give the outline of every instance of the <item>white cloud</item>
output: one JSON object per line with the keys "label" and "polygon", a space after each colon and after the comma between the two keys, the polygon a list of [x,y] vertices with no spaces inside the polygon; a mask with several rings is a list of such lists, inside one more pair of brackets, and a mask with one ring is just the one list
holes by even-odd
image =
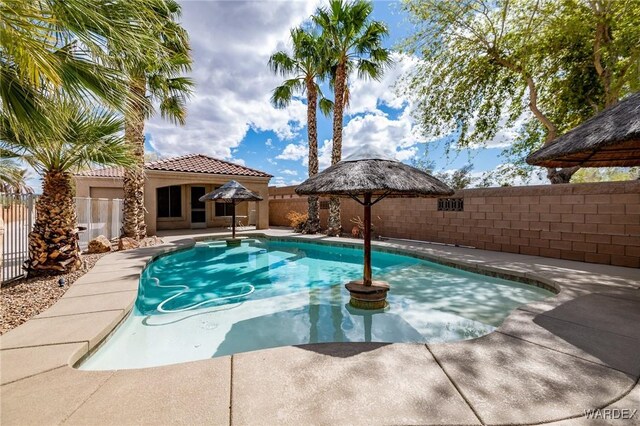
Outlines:
{"label": "white cloud", "polygon": [[278,187],[284,186],[297,185],[299,184],[303,181],[298,179],[289,180],[286,178],[282,176],[277,176],[273,178],[272,178],[270,182],[270,185]]}
{"label": "white cloud", "polygon": [[409,98],[399,93],[394,88],[400,77],[414,68],[419,61],[417,57],[399,53],[393,52],[391,56],[393,63],[391,67],[387,69],[379,81],[359,79],[354,75],[350,76],[350,105],[345,113],[353,115],[360,113],[378,112],[378,106],[382,104],[388,107],[396,109],[401,109],[409,103]]}
{"label": "white cloud", "polygon": [[184,2],[182,23],[189,33],[193,51],[193,71],[191,75],[196,83],[194,96],[188,103],[187,125],[175,126],[156,116],[147,123],[146,131],[152,134],[153,147],[164,156],[180,155],[187,153],[203,153],[227,159],[231,157],[231,150],[237,147],[251,128],[257,131],[272,131],[281,139],[292,139],[306,122],[306,108],[300,100],[294,100],[289,108],[280,110],[272,107],[269,101],[272,89],[279,84],[281,77],[272,74],[267,67],[268,58],[288,37],[289,29],[308,18],[318,2],[285,1],[277,2],[217,1],[209,2],[200,1],[196,2]]}
{"label": "white cloud", "polygon": [[[343,141],[342,158],[349,156],[357,149],[364,145],[370,145],[390,154],[400,161],[405,161],[417,155],[418,149],[415,145],[423,141],[412,122],[407,107],[402,114],[395,119],[391,119],[380,111],[352,118],[343,129]],[[320,168],[324,169],[330,165],[332,144],[330,140],[325,140],[319,150],[320,162]]]}
{"label": "white cloud", "polygon": [[280,170],[280,173],[291,176],[297,176],[298,172],[294,170],[288,169],[283,169],[285,170]]}
{"label": "white cloud", "polygon": [[231,161],[230,162],[244,166],[246,165],[245,161],[244,159],[232,157],[227,161]]}
{"label": "white cloud", "polygon": [[271,179],[269,184],[272,186],[280,187],[283,186],[287,186],[286,182],[284,177],[280,176],[276,176]]}
{"label": "white cloud", "polygon": [[280,154],[276,156],[276,159],[291,160],[295,161],[302,159],[307,158],[308,154],[308,147],[302,143],[296,144],[288,144]]}

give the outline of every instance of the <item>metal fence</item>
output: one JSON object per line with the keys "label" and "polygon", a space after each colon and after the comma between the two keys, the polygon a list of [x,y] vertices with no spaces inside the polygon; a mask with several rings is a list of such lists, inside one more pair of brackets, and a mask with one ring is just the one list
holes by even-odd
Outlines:
{"label": "metal fence", "polygon": [[0,247],[1,250],[0,257],[2,261],[2,267],[0,267],[0,282],[5,282],[23,275],[23,270],[22,265],[28,257],[28,235],[32,228],[35,217],[34,205],[37,197],[32,194],[22,194],[0,193],[1,217],[4,224],[4,230],[3,234],[0,238],[1,242]]}
{"label": "metal fence", "polygon": [[[32,228],[35,218],[35,202],[38,196],[31,194],[18,194],[0,193],[1,217],[4,224],[4,232],[0,231],[0,257],[2,261],[0,269],[0,282],[6,282],[24,275],[23,264],[28,258],[28,235]],[[123,201],[119,199],[89,198],[76,197],[75,200],[78,226],[80,230],[79,235],[79,244],[81,249],[86,249],[90,240],[102,234],[109,239],[119,237],[122,224],[122,213]]]}

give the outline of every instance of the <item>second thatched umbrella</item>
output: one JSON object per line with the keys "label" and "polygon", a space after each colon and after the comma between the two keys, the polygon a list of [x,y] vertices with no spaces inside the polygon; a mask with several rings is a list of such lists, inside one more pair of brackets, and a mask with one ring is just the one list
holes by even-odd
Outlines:
{"label": "second thatched umbrella", "polygon": [[556,139],[552,143],[529,155],[526,160],[528,164],[547,167],[609,167],[624,166],[631,167],[640,165],[640,91],[608,108]]}
{"label": "second thatched umbrella", "polygon": [[364,147],[351,156],[301,183],[296,189],[296,193],[303,195],[330,195],[352,198],[364,207],[364,267],[363,280],[350,282],[346,286],[351,294],[351,304],[356,307],[367,309],[378,309],[386,306],[386,294],[389,288],[387,283],[372,280],[371,259],[371,207],[386,197],[434,197],[454,194],[453,190],[436,178],[420,170],[395,160],[378,151],[368,147]]}
{"label": "second thatched umbrella", "polygon": [[235,208],[237,203],[245,201],[260,201],[264,199],[261,196],[251,191],[235,180],[231,180],[217,189],[199,198],[199,201],[203,202],[209,200],[217,202],[232,203],[232,240],[235,240],[236,218]]}

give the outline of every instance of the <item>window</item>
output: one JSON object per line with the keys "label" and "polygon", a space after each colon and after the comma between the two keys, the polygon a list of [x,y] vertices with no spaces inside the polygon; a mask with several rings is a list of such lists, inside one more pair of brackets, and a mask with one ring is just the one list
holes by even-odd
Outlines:
{"label": "window", "polygon": [[320,201],[320,203],[319,207],[321,210],[325,210],[329,209],[329,201]]}
{"label": "window", "polygon": [[463,198],[439,198],[438,201],[437,211],[464,211],[464,205]]}
{"label": "window", "polygon": [[168,187],[157,188],[157,209],[159,218],[177,218],[182,216],[182,207],[181,194],[182,196],[181,186],[168,186]]}
{"label": "window", "polygon": [[206,192],[205,187],[201,187],[191,186],[191,220],[192,224],[199,223],[206,223],[206,218],[205,201],[199,201],[200,197],[204,196]]}
{"label": "window", "polygon": [[233,203],[215,203],[215,216],[230,216],[232,215]]}

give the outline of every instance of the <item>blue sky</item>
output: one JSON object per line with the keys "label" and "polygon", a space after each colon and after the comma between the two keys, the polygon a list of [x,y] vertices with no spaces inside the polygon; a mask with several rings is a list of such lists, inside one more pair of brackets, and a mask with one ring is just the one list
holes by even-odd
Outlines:
{"label": "blue sky", "polygon": [[[324,5],[326,0],[179,0],[183,7],[182,23],[189,33],[192,47],[193,67],[190,75],[196,83],[195,91],[189,103],[186,126],[176,126],[155,116],[146,122],[146,150],[165,158],[194,153],[200,153],[246,165],[273,174],[271,185],[296,185],[307,177],[306,106],[302,99],[295,99],[287,109],[274,109],[269,100],[272,90],[282,82],[281,77],[272,74],[267,66],[268,59],[276,50],[288,50],[289,30],[307,20],[318,6]],[[473,174],[478,176],[504,162],[499,155],[514,134],[509,130],[502,132],[492,141],[487,141],[488,148],[477,150],[452,151],[446,157],[444,144],[420,132],[411,115],[413,107],[409,98],[400,94],[393,88],[401,77],[413,69],[419,59],[395,52],[393,65],[378,82],[350,79],[351,103],[345,112],[343,138],[343,158],[362,145],[374,145],[395,155],[398,160],[408,162],[415,158],[424,159],[424,151],[428,150],[428,160],[435,163],[436,171],[453,171],[471,162],[474,166]],[[373,18],[386,22],[391,35],[384,43],[393,50],[413,29],[396,1],[374,1]],[[318,133],[321,169],[330,165],[331,135],[331,119],[319,114]],[[38,191],[41,180],[31,171],[28,183]],[[324,92],[331,98],[330,89]]]}
{"label": "blue sky", "polygon": [[[147,125],[147,147],[164,157],[193,153],[202,153],[237,162],[268,172],[274,176],[272,185],[296,184],[306,178],[306,107],[300,98],[285,110],[277,110],[268,103],[271,91],[281,80],[267,69],[268,57],[277,50],[288,49],[288,30],[306,20],[323,1],[309,1],[183,1],[183,24],[190,34],[194,61],[192,75],[196,82],[196,92],[190,103],[186,127],[176,127],[155,116]],[[459,168],[471,161],[477,174],[492,169],[501,162],[499,156],[505,141],[490,143],[498,148],[450,153],[448,159],[444,154],[444,145],[420,133],[411,116],[412,105],[407,98],[397,95],[393,88],[398,78],[411,69],[418,59],[395,53],[396,63],[378,83],[351,79],[351,104],[345,115],[343,157],[362,144],[372,144],[396,153],[396,158],[409,163],[413,157],[423,158],[425,146],[439,171]],[[375,1],[373,18],[387,23],[391,34],[385,43],[391,49],[411,32],[411,27],[396,1]],[[319,115],[318,131],[321,169],[330,164],[331,119]]]}

